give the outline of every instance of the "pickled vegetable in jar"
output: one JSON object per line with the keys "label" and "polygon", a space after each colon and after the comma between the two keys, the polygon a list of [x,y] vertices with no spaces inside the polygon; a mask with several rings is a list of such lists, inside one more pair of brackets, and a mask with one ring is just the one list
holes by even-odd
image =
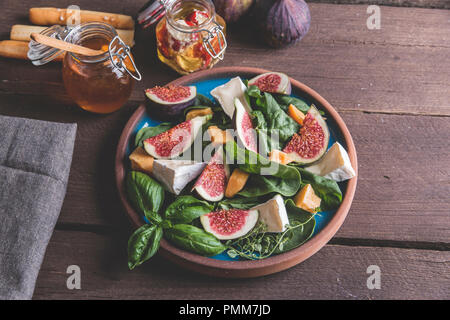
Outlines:
{"label": "pickled vegetable in jar", "polygon": [[[94,22],[77,25],[69,30],[65,30],[64,41],[105,52],[95,56],[85,56],[69,52],[65,54],[62,67],[62,77],[68,95],[83,109],[91,112],[104,114],[114,112],[123,106],[128,100],[132,91],[135,79],[139,81],[141,77],[134,64],[129,47],[124,44],[118,36],[115,30],[110,24]],[[39,65],[50,61],[54,54],[49,55],[53,50],[41,51],[31,46],[35,45],[30,43],[30,50],[43,53],[33,63]],[[62,38],[62,32],[59,26],[54,26],[43,33],[50,33],[56,37]]]}
{"label": "pickled vegetable in jar", "polygon": [[[214,5],[208,0],[168,0],[163,3],[165,15],[159,22],[156,27],[157,53],[160,60],[168,65],[181,74],[185,74],[199,70],[210,68],[223,58],[226,46],[225,33],[225,22],[220,16],[215,13]],[[154,17],[158,13],[153,6],[153,11],[148,9],[141,12],[137,20],[145,26],[148,21],[149,17]]]}

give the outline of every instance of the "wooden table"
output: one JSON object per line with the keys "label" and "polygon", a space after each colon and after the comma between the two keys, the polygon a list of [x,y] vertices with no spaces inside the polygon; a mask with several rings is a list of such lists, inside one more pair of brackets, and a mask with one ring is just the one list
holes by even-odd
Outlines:
{"label": "wooden table", "polygon": [[[355,142],[359,161],[359,178],[355,199],[344,225],[328,244],[307,261],[281,273],[249,280],[226,280],[207,277],[184,270],[158,256],[132,272],[126,267],[126,242],[131,230],[117,197],[114,181],[113,160],[120,133],[129,117],[144,98],[142,89],[174,80],[178,75],[157,61],[153,30],[138,31],[133,52],[145,78],[136,87],[128,104],[118,112],[104,116],[83,112],[69,100],[62,85],[59,63],[34,68],[30,62],[0,58],[0,114],[62,122],[77,122],[78,130],[66,198],[39,275],[34,295],[35,299],[259,299],[351,299],[450,298],[450,176],[450,14],[448,1],[432,0],[427,8],[381,6],[381,30],[367,29],[367,4],[342,4],[310,3],[312,26],[307,36],[297,46],[275,51],[257,42],[251,32],[234,27],[229,30],[229,46],[225,59],[218,66],[252,66],[284,72],[308,85],[324,96],[340,113],[346,122]],[[8,39],[11,24],[27,24],[27,9],[32,6],[67,7],[68,1],[25,1],[3,0],[0,39]],[[109,0],[107,8],[102,0],[77,0],[82,9],[135,14],[145,1]],[[78,265],[81,269],[81,290],[67,290],[68,265]],[[375,264],[381,269],[381,288],[372,290],[367,287],[367,267]],[[383,0],[376,3],[399,5],[423,5],[422,1]],[[365,3],[361,0],[342,2]]]}

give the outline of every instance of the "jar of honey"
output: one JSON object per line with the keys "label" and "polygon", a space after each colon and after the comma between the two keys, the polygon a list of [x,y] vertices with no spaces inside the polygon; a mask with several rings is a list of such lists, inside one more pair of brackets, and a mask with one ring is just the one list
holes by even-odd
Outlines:
{"label": "jar of honey", "polygon": [[[92,22],[78,25],[69,30],[56,26],[46,29],[44,34],[60,38],[67,42],[102,51],[105,53],[94,56],[85,56],[69,52],[65,53],[62,68],[62,75],[67,94],[82,108],[91,112],[104,114],[114,112],[123,106],[130,97],[135,79],[140,81],[141,77],[130,53],[130,48],[123,43],[112,26],[105,23]],[[57,49],[47,47],[48,52],[44,54],[42,48],[32,47],[43,45],[30,43],[30,50],[28,55],[38,52],[37,59],[32,60],[34,64],[40,65],[49,61],[59,53]]]}
{"label": "jar of honey", "polygon": [[157,54],[160,60],[181,74],[185,74],[199,70],[210,68],[223,58],[225,50],[227,45],[225,37],[225,22],[222,17],[216,14],[213,3],[209,0],[160,0],[156,1],[151,1],[140,12],[138,18],[138,22],[144,27],[154,23],[162,17],[156,27]]}

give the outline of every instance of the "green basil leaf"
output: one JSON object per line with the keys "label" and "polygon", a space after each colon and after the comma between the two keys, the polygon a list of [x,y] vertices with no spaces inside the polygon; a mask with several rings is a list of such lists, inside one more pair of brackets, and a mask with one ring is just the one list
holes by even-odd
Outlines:
{"label": "green basil leaf", "polygon": [[143,173],[135,171],[130,171],[127,176],[126,183],[126,187],[129,200],[131,201],[136,210],[143,214],[151,221],[157,224],[161,222],[162,220],[158,213],[164,201],[164,189],[159,183],[147,175]]}
{"label": "green basil leaf", "polygon": [[157,252],[163,232],[162,233],[162,228],[155,225],[145,224],[136,230],[131,236],[128,241],[128,266],[130,270],[141,264],[149,259]]}
{"label": "green basil leaf", "polygon": [[184,224],[178,224],[169,229],[166,229],[165,234],[166,238],[171,242],[181,248],[201,255],[207,256],[211,256],[216,255],[224,251],[226,248],[218,239],[211,234],[203,230],[192,225]]}
{"label": "green basil leaf", "polygon": [[342,193],[336,181],[314,174],[300,167],[296,167],[301,174],[302,178],[302,187],[307,184],[311,184],[312,187],[317,196],[321,198],[321,210],[331,210],[335,209],[339,206],[342,201]]}
{"label": "green basil leaf", "polygon": [[173,127],[173,124],[165,122],[153,127],[145,127],[140,129],[137,133],[135,139],[135,147],[143,147],[143,141],[149,138],[157,135],[168,130]]}
{"label": "green basil leaf", "polygon": [[164,214],[165,218],[169,220],[173,223],[190,223],[195,219],[201,216],[214,210],[214,206],[205,201],[196,198],[190,195],[186,195],[177,197],[166,209]]}

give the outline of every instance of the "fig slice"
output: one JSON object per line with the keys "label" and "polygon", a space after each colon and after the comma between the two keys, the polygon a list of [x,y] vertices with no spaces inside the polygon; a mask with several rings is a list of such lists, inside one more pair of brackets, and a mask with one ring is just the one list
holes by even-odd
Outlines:
{"label": "fig slice", "polygon": [[258,87],[262,91],[272,93],[277,93],[281,94],[290,95],[291,93],[291,84],[289,78],[286,74],[277,72],[269,72],[257,76],[248,81],[248,85],[254,85]]}
{"label": "fig slice", "polygon": [[229,166],[224,161],[224,156],[223,147],[219,147],[197,180],[193,188],[198,194],[201,197],[205,200],[214,202],[222,200],[224,196],[225,191],[228,179],[230,173]]}
{"label": "fig slice", "polygon": [[250,151],[257,152],[257,139],[256,132],[253,127],[252,120],[249,113],[252,111],[248,108],[245,108],[243,104],[241,103],[239,99],[235,98],[235,106],[236,110],[234,120],[236,131],[237,138],[241,145]]}
{"label": "fig slice", "polygon": [[289,158],[296,162],[305,164],[314,162],[318,160],[323,156],[327,149],[329,141],[329,131],[326,123],[315,106],[313,104],[306,115],[299,133],[295,133],[283,150],[287,154]]}
{"label": "fig slice", "polygon": [[162,116],[169,116],[180,115],[185,108],[192,105],[195,101],[197,91],[195,86],[176,86],[171,85],[164,87],[156,86],[152,88],[144,90],[148,100],[148,104],[150,108],[151,108]]}
{"label": "fig slice", "polygon": [[209,114],[208,116],[198,117],[188,121],[183,122],[172,128],[153,137],[148,138],[143,142],[145,151],[150,155],[157,159],[172,159],[177,157],[180,155],[190,147],[201,128],[211,117]]}
{"label": "fig slice", "polygon": [[248,210],[234,209],[222,210],[211,212],[200,217],[200,220],[204,229],[215,236],[218,240],[226,240],[235,239],[244,236],[253,229],[257,222],[259,214],[257,210]]}

